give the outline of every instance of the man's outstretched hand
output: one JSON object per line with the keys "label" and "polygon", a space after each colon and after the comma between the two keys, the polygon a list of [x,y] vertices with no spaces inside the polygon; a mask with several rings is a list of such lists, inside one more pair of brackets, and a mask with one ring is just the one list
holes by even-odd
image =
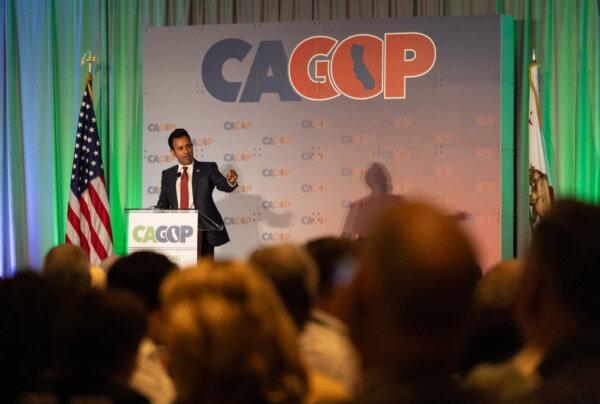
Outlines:
{"label": "man's outstretched hand", "polygon": [[227,177],[227,181],[231,184],[235,184],[237,182],[238,176],[237,172],[234,170],[229,170]]}

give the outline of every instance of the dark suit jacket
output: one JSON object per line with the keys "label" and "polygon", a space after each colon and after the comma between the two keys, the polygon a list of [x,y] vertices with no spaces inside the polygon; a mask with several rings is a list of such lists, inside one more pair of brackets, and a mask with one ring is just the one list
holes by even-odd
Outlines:
{"label": "dark suit jacket", "polygon": [[[217,246],[227,243],[229,239],[223,220],[216,206],[212,197],[212,193],[215,187],[224,192],[232,192],[238,185],[230,186],[226,178],[220,172],[215,162],[201,162],[194,159],[192,179],[192,189],[194,206],[199,212],[198,226],[201,227],[202,221],[201,213],[207,216],[213,221],[223,227],[223,231],[208,231],[203,234],[207,242],[213,246]],[[177,209],[178,207],[176,188],[178,165],[172,167],[163,171],[161,181],[161,190],[158,202],[156,207],[162,209]]]}

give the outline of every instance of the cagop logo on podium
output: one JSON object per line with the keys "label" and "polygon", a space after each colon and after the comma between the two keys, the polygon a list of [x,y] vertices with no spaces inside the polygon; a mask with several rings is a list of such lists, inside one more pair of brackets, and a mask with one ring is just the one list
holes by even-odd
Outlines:
{"label": "cagop logo on podium", "polygon": [[145,250],[154,251],[165,255],[174,263],[180,266],[193,265],[197,264],[197,221],[198,213],[194,211],[168,211],[143,210],[129,212],[128,237],[128,253]]}

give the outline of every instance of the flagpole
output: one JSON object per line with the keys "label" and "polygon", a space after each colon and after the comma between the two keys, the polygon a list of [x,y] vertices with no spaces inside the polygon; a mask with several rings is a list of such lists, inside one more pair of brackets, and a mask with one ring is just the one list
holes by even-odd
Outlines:
{"label": "flagpole", "polygon": [[91,85],[90,85],[93,79],[92,72],[92,67],[94,63],[100,63],[99,59],[97,55],[92,53],[91,50],[89,50],[83,54],[80,61],[82,67],[86,62],[88,66],[88,76],[86,80],[86,86],[90,94],[91,98],[93,102],[93,94]]}

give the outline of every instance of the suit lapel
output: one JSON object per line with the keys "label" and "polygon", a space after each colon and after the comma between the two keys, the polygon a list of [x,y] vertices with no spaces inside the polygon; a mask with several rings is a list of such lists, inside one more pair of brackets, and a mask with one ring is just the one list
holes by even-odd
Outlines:
{"label": "suit lapel", "polygon": [[192,191],[193,195],[194,205],[197,208],[196,200],[195,196],[197,188],[199,177],[201,171],[200,166],[201,166],[200,162],[194,159],[193,169],[192,180]]}
{"label": "suit lapel", "polygon": [[176,166],[172,168],[172,192],[174,204],[171,205],[178,209],[179,207],[179,202],[177,196],[177,188],[176,190],[177,184],[177,172],[178,166]]}

